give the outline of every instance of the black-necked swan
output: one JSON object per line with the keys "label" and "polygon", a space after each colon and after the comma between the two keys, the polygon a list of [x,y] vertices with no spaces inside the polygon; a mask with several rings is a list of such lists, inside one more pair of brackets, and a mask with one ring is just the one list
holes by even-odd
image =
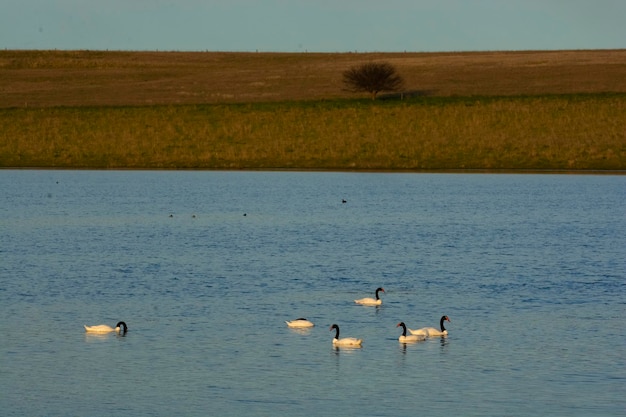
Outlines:
{"label": "black-necked swan", "polygon": [[337,324],[333,324],[330,328],[330,332],[334,329],[336,330],[336,334],[332,342],[334,346],[343,347],[361,347],[362,343],[362,339],[358,339],[353,337],[339,338],[339,332],[340,334],[339,328]]}
{"label": "black-necked swan", "polygon": [[103,324],[99,325],[89,326],[84,325],[85,331],[89,333],[104,333],[115,332],[120,333],[121,331],[124,335],[128,329],[126,323],[122,321],[117,323],[115,328]]}
{"label": "black-necked swan", "polygon": [[313,323],[305,318],[300,318],[290,321],[286,321],[287,326],[291,328],[305,328],[314,327],[314,323]]}
{"label": "black-necked swan", "polygon": [[363,305],[374,306],[381,305],[382,301],[379,297],[379,292],[385,292],[385,291],[382,287],[378,287],[380,288],[377,288],[375,294],[375,298],[368,297],[355,300],[353,301],[357,304]]}
{"label": "black-necked swan", "polygon": [[408,335],[406,334],[407,330],[406,326],[404,322],[399,322],[396,327],[400,327],[400,325],[403,329],[402,335],[400,335],[398,340],[402,343],[412,343],[425,340],[426,336],[422,334],[412,334]]}
{"label": "black-necked swan", "polygon": [[410,333],[415,335],[424,334],[429,337],[438,336],[446,336],[448,333],[444,326],[444,321],[451,322],[447,315],[443,315],[440,320],[440,330],[433,327],[425,327],[417,330],[413,330],[409,329]]}

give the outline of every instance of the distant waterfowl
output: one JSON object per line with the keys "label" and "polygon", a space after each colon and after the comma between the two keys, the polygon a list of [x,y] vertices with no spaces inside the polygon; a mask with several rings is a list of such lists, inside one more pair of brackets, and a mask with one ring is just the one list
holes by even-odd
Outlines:
{"label": "distant waterfowl", "polygon": [[368,297],[355,300],[354,301],[356,304],[373,306],[380,305],[382,304],[382,300],[379,297],[379,292],[385,292],[385,291],[382,287],[378,287],[380,288],[377,288],[375,294],[375,298]]}
{"label": "distant waterfowl", "polygon": [[344,203],[344,204],[348,202],[344,199],[342,199],[342,203]]}
{"label": "distant waterfowl", "polygon": [[314,327],[314,323],[313,323],[305,318],[300,318],[290,321],[286,321],[287,326],[291,328],[307,328]]}
{"label": "distant waterfowl", "polygon": [[407,330],[406,326],[404,322],[399,322],[396,327],[402,327],[403,329],[402,335],[399,336],[399,342],[404,343],[414,343],[420,341],[422,341],[426,339],[426,335],[422,334],[413,334],[407,335]]}
{"label": "distant waterfowl", "polygon": [[409,329],[409,332],[414,335],[424,334],[429,337],[438,336],[446,336],[448,333],[444,326],[444,321],[451,322],[447,315],[443,315],[440,320],[440,330],[433,327],[425,327],[417,330],[413,330]]}
{"label": "distant waterfowl", "polygon": [[121,331],[124,335],[128,329],[126,323],[122,321],[117,323],[115,328],[103,324],[99,325],[91,326],[84,325],[85,331],[89,333],[106,333],[115,332],[120,333]]}
{"label": "distant waterfowl", "polygon": [[332,342],[333,346],[340,347],[361,347],[362,343],[362,339],[358,339],[353,337],[341,338],[340,340],[339,336],[340,332],[337,324],[333,324],[330,328],[330,332],[334,329],[337,330]]}

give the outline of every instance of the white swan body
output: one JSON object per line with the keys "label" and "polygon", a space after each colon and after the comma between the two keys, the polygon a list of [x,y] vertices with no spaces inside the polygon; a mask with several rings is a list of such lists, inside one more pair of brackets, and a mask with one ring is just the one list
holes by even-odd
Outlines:
{"label": "white swan body", "polygon": [[419,329],[427,332],[428,337],[443,336],[447,335],[448,334],[447,330],[441,331],[437,329],[432,327],[428,327],[428,328]]}
{"label": "white swan body", "polygon": [[440,318],[440,330],[433,327],[425,327],[417,330],[413,330],[409,329],[409,332],[414,335],[426,335],[427,337],[446,336],[448,335],[448,331],[444,328],[444,321],[450,322],[450,319],[445,315]]}
{"label": "white swan body", "polygon": [[106,333],[115,332],[119,333],[123,331],[124,335],[127,331],[127,326],[125,322],[121,321],[117,323],[115,328],[104,324],[91,326],[84,325],[85,331],[89,333],[101,333],[99,334]]}
{"label": "white swan body", "polygon": [[403,327],[403,332],[401,336],[400,334],[399,339],[398,339],[400,343],[413,343],[426,340],[426,336],[422,334],[412,334],[408,335],[406,334],[407,330],[406,326],[404,322],[399,322],[396,327]]}
{"label": "white swan body", "polygon": [[379,292],[385,292],[385,291],[382,287],[378,287],[375,293],[375,298],[368,297],[355,300],[354,301],[356,304],[370,306],[374,306],[381,305],[382,301],[379,297]]}
{"label": "white swan body", "polygon": [[362,343],[362,339],[358,339],[353,337],[339,338],[339,329],[338,325],[334,324],[330,327],[331,332],[334,328],[336,330],[336,334],[332,342],[334,347],[351,347],[355,348],[357,347],[361,347]]}
{"label": "white swan body", "polygon": [[422,329],[415,329],[417,330],[410,329],[406,329],[413,335],[422,335],[420,336],[428,337],[429,335],[427,328],[420,328]]}
{"label": "white swan body", "polygon": [[290,321],[286,321],[287,326],[291,328],[307,328],[314,327],[314,323],[304,318],[300,318]]}

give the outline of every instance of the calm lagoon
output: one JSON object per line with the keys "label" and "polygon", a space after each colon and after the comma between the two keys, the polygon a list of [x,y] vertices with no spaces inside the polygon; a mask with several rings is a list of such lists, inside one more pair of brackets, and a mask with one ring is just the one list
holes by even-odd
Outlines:
{"label": "calm lagoon", "polygon": [[[3,416],[171,416],[325,416],[329,415],[524,416],[623,416],[626,403],[626,176],[598,175],[423,174],[259,172],[27,171],[4,170],[0,172],[0,403]],[[449,336],[407,345],[398,342],[400,320],[412,328],[437,325],[443,314],[450,316]],[[342,335],[364,338],[361,350],[332,349],[330,324],[338,323]],[[82,325],[114,324],[121,319],[129,325],[128,334],[88,335]],[[380,307],[356,306],[352,300],[372,295],[378,286],[385,288]],[[309,331],[290,331],[284,321],[304,316],[317,325]]]}

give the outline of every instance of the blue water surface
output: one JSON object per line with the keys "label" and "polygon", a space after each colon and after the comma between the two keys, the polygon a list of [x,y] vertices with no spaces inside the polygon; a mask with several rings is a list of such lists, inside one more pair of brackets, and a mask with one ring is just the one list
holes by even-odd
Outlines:
{"label": "blue water surface", "polygon": [[[626,405],[626,176],[596,175],[420,174],[267,172],[33,171],[4,170],[0,172],[0,405],[2,416],[208,416],[317,416],[340,415],[397,416],[623,416]],[[437,325],[443,314],[450,316],[449,336],[407,345],[398,342],[400,320],[412,328]],[[332,349],[330,324],[338,323],[342,335],[363,338],[362,349]],[[89,335],[82,325],[114,324],[123,319],[129,326],[128,334]],[[385,288],[382,307],[358,307],[352,300],[372,295],[379,285]],[[309,331],[290,331],[284,321],[306,316],[317,325]]]}

